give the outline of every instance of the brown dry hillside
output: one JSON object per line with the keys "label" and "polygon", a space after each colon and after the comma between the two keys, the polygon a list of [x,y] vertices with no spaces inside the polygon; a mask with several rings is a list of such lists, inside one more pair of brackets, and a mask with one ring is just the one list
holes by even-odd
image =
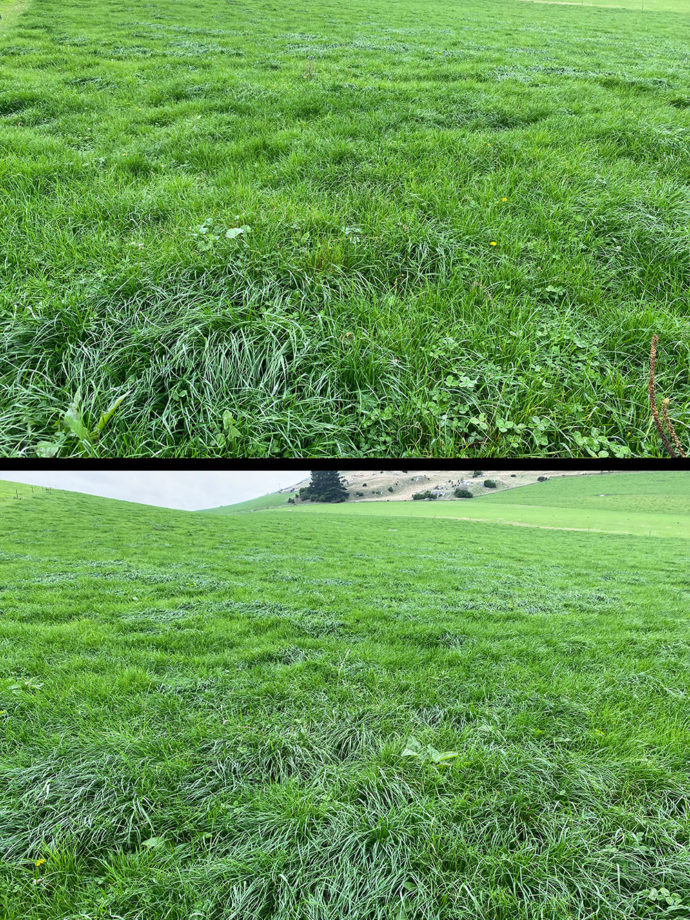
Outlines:
{"label": "brown dry hillside", "polygon": [[[350,492],[350,501],[411,500],[414,493],[429,490],[438,492],[440,498],[451,497],[454,488],[469,486],[475,495],[490,491],[483,486],[484,480],[494,480],[499,490],[535,483],[539,477],[573,476],[592,475],[595,471],[570,471],[520,470],[513,472],[502,470],[481,470],[481,475],[475,477],[473,470],[455,470],[445,471],[344,471],[342,476]],[[304,480],[294,486],[279,490],[283,493],[296,492],[309,481]]]}

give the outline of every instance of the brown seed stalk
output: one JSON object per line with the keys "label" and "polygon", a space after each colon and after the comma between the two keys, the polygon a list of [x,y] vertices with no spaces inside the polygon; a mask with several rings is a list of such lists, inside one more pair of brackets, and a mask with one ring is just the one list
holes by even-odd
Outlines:
{"label": "brown seed stalk", "polygon": [[670,419],[668,412],[668,407],[670,402],[669,398],[666,398],[662,400],[661,409],[662,415],[674,445],[680,457],[685,458],[686,454],[684,451]]}
{"label": "brown seed stalk", "polygon": [[651,343],[649,370],[649,375],[648,392],[651,412],[655,423],[663,444],[668,452],[673,457],[677,457],[676,453],[667,436],[660,419],[656,402],[655,391],[655,372],[657,352],[658,335],[654,334]]}

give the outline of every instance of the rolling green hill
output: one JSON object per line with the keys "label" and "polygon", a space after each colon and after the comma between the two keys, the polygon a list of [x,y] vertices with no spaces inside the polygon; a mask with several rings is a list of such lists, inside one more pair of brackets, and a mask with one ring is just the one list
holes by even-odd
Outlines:
{"label": "rolling green hill", "polygon": [[690,538],[690,472],[673,471],[666,473],[636,473],[574,478],[555,478],[545,482],[480,496],[470,500],[401,502],[363,502],[334,505],[322,504],[307,504],[294,506],[293,513],[344,515],[370,517],[441,518],[483,521],[535,527],[586,530],[647,536]]}
{"label": "rolling green hill", "polygon": [[578,508],[605,511],[681,515],[690,515],[690,471],[656,471],[648,473],[643,472],[621,473],[582,478],[554,478],[531,487],[518,488],[494,494],[487,494],[481,500],[486,503],[508,505],[548,506],[554,508]]}
{"label": "rolling green hill", "polygon": [[[129,526],[137,526],[137,517],[140,513],[145,527],[150,521],[149,515],[166,515],[168,509],[136,502],[131,502],[72,491],[26,484],[0,479],[0,508],[3,512],[1,536],[12,517],[11,512],[16,509],[24,512],[30,508],[32,513],[32,519],[36,520],[36,515],[46,514],[45,525],[49,529],[51,515],[56,514],[74,523],[84,518],[91,520],[94,526],[99,526],[112,519],[121,527],[126,520]],[[178,511],[173,513],[185,515],[189,512]]]}
{"label": "rolling green hill", "polygon": [[[440,490],[445,497],[450,497],[454,487],[462,481],[470,485],[475,494],[483,494],[487,490],[482,486],[485,479],[495,480],[499,490],[510,489],[537,481],[540,472],[520,469],[514,472],[502,469],[496,471],[489,469],[475,475],[475,471],[469,468],[460,470],[346,470],[341,474],[349,493],[348,501],[378,501],[383,498],[398,501],[410,501],[414,493],[426,489]],[[237,510],[263,510],[287,504],[290,495],[284,490],[244,502],[208,509],[211,513],[233,513]],[[586,471],[566,471],[565,476],[591,475]],[[309,483],[308,478],[294,484],[295,491]],[[555,475],[550,469],[545,475]]]}
{"label": "rolling green hill", "polygon": [[287,504],[289,496],[287,493],[276,492],[245,501],[229,505],[209,509],[205,509],[203,513],[216,514],[227,514],[245,511],[254,511],[271,509],[275,509]]}

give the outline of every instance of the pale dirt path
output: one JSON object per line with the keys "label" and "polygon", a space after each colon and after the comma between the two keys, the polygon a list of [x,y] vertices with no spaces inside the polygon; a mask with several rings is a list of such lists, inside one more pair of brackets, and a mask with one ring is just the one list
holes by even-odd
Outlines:
{"label": "pale dirt path", "polygon": [[[487,525],[502,525],[540,529],[554,531],[565,531],[586,533],[644,537],[649,536],[637,530],[630,531],[621,529],[617,530],[598,528],[591,528],[568,526],[544,525],[528,522],[496,518],[463,516],[437,513],[433,514],[406,517],[404,520],[409,521],[413,520],[426,521],[436,520],[481,523]],[[660,534],[652,532],[648,535],[655,538],[665,538],[668,534]],[[398,515],[389,516],[388,520],[392,522],[400,519]],[[367,516],[367,520],[372,520],[377,516],[373,515],[371,517]],[[385,517],[382,512],[381,517]]]}
{"label": "pale dirt path", "polygon": [[444,520],[455,520],[470,521],[488,524],[496,524],[534,528],[539,529],[593,533],[639,536],[636,532],[624,530],[609,530],[593,528],[541,525],[532,523],[499,519],[477,518],[465,516],[454,516],[430,515],[429,518],[443,517]]}
{"label": "pale dirt path", "polygon": [[528,2],[545,4],[550,5],[569,5],[581,7],[592,7],[602,9],[630,9],[634,11],[641,10],[643,6],[637,7],[621,4],[600,4],[591,2],[587,0],[584,3],[579,0],[520,0],[520,2]]}

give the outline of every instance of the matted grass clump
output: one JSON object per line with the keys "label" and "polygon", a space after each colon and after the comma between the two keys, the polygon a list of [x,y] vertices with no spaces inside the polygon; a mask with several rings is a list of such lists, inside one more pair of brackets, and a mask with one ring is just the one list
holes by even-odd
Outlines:
{"label": "matted grass clump", "polygon": [[[674,397],[670,410],[681,437],[690,416],[688,181],[690,101],[687,53],[690,31],[686,0],[640,0],[592,6],[511,0],[316,2],[214,0],[60,1],[0,2],[0,452],[6,455],[257,456],[659,455],[662,448],[649,422],[645,367],[652,333],[659,334],[658,392]],[[98,420],[123,398],[97,438]]]}
{"label": "matted grass clump", "polygon": [[54,492],[0,484],[0,914],[4,920],[118,919],[123,920],[477,920],[654,920],[687,916],[690,906],[688,703],[690,693],[687,561],[688,530],[670,539],[547,531],[473,522],[265,511],[220,516],[167,511]]}

